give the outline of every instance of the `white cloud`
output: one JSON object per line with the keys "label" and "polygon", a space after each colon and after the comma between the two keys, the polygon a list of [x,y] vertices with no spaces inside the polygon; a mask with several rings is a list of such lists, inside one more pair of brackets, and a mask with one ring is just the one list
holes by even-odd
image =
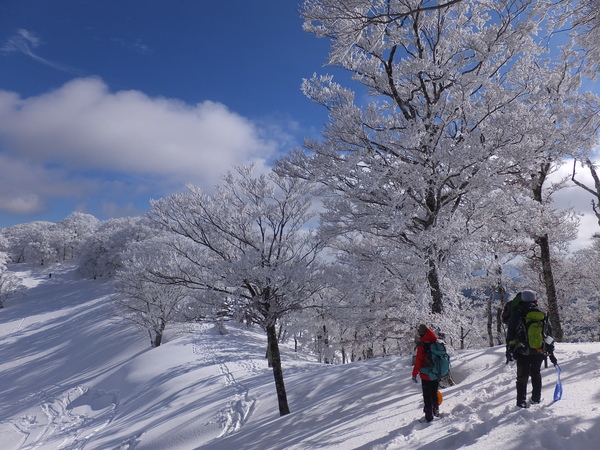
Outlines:
{"label": "white cloud", "polygon": [[128,217],[139,216],[140,212],[138,208],[134,205],[130,203],[124,204],[120,204],[113,202],[104,201],[101,205],[101,209],[103,217],[108,217],[112,218],[117,217]]}
{"label": "white cloud", "polygon": [[66,173],[60,169],[45,167],[36,162],[30,162],[19,160],[18,158],[4,155],[0,151],[0,211],[22,215],[37,213],[43,210],[45,205],[45,199],[66,196],[84,195],[89,189],[89,183],[79,181],[76,189],[71,181],[67,181]]}
{"label": "white cloud", "polygon": [[260,132],[252,122],[228,110],[224,105],[208,101],[195,105],[189,105],[177,100],[150,97],[138,91],[123,91],[111,93],[101,80],[93,78],[75,79],[59,89],[37,97],[22,99],[12,93],[0,93],[0,137],[5,143],[5,150],[32,161],[44,161],[72,170],[107,170],[122,173],[157,175],[204,186],[218,184],[220,173],[230,169],[231,165],[258,161],[260,165],[274,154],[277,145],[260,137]]}
{"label": "white cloud", "polygon": [[29,55],[32,53],[32,49],[37,47],[41,44],[41,40],[33,33],[24,29],[19,29],[16,34],[10,36],[6,42],[0,47],[0,51],[4,53],[20,52]]}
{"label": "white cloud", "polygon": [[77,73],[78,71],[72,68],[44,58],[33,52],[33,49],[41,45],[42,41],[36,34],[25,29],[19,29],[16,34],[10,37],[0,48],[0,53],[8,54],[18,52],[27,56],[40,63],[58,70],[71,73]]}
{"label": "white cloud", "polygon": [[[574,185],[570,180],[572,175],[573,167],[573,159],[567,159],[567,162],[555,173],[551,175],[550,181],[557,181],[565,178],[569,180],[566,187],[553,195],[554,205],[560,209],[572,208],[576,211],[582,214],[578,231],[578,238],[571,244],[571,249],[575,250],[590,245],[592,234],[600,232],[598,221],[592,209],[591,201],[594,197],[583,189]],[[594,187],[594,182],[588,169],[578,165],[576,169],[576,180],[592,188]]]}
{"label": "white cloud", "polygon": [[30,193],[24,193],[26,194],[9,197],[0,196],[0,210],[15,214],[29,214],[40,211],[42,208],[42,203],[40,198],[38,195]]}
{"label": "white cloud", "polygon": [[275,141],[264,136],[275,136],[274,131],[265,124],[259,126],[218,103],[207,101],[193,106],[178,100],[150,97],[138,91],[111,92],[101,80],[94,78],[76,79],[53,91],[35,97],[23,98],[12,92],[0,91],[0,211],[21,214],[30,214],[42,211],[50,199],[70,198],[86,209],[85,202],[100,198],[102,209],[91,213],[110,215],[127,211],[135,213],[134,202],[148,204],[149,196],[166,195],[190,183],[208,190],[221,182],[220,176],[234,165],[254,162],[258,171],[264,170],[279,148]]}

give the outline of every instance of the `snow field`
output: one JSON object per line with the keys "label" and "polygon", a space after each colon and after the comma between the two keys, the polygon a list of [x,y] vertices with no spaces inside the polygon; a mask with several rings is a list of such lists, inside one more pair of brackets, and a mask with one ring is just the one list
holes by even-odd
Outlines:
{"label": "snow field", "polygon": [[515,365],[505,364],[504,347],[453,352],[452,371],[456,385],[443,390],[442,417],[427,425],[417,421],[422,415],[421,387],[410,380],[410,357],[387,357],[337,366],[318,364],[309,356],[293,352],[287,345],[282,345],[284,373],[291,414],[279,418],[272,373],[265,359],[266,339],[261,331],[225,323],[226,335],[213,325],[187,324],[170,329],[162,346],[151,350],[146,334],[115,320],[110,301],[111,283],[76,279],[70,267],[54,268],[51,280],[41,268],[15,268],[30,286],[23,298],[11,299],[0,313],[0,367],[4,382],[0,390],[0,441],[2,450],[57,449],[179,450],[202,449],[345,449],[514,449],[575,450],[595,448],[600,440],[600,343],[558,344],[556,353],[562,369],[563,399],[556,403],[551,402],[557,374],[552,366],[543,370],[543,403],[524,410],[515,407]]}

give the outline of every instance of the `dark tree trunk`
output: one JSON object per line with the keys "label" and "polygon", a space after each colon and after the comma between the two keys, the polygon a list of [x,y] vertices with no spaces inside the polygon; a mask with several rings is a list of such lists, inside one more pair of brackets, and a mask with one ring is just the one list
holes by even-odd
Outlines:
{"label": "dark tree trunk", "polygon": [[267,334],[269,351],[272,364],[280,414],[282,416],[290,413],[288,404],[286,391],[284,383],[281,359],[277,338],[276,328],[275,325],[269,325],[266,330]]}
{"label": "dark tree trunk", "polygon": [[497,344],[505,344],[505,336],[502,329],[503,322],[502,321],[502,312],[505,302],[506,292],[504,288],[500,282],[497,287],[497,292],[500,302],[500,306],[496,310],[496,328]]}
{"label": "dark tree trunk", "polygon": [[163,332],[164,331],[157,331],[159,332],[155,332],[154,337],[150,331],[151,347],[153,347],[154,348],[160,346],[162,342]]}
{"label": "dark tree trunk", "polygon": [[[161,345],[163,336],[167,325],[167,323],[164,319],[160,319],[160,323],[156,324],[156,328],[152,330],[148,330],[150,337],[151,343],[151,347],[157,347]],[[154,331],[154,336],[153,334]]]}
{"label": "dark tree trunk", "polygon": [[497,308],[496,311],[497,334],[497,344],[500,345],[505,343],[505,336],[502,329],[502,309],[504,308]]}
{"label": "dark tree trunk", "polygon": [[328,333],[326,325],[323,325],[324,341],[323,339],[324,349],[324,363],[327,364],[332,363],[329,359],[329,340]]}
{"label": "dark tree trunk", "polygon": [[559,313],[557,294],[553,277],[550,253],[550,248],[548,236],[547,234],[536,239],[536,242],[540,248],[543,277],[546,290],[547,299],[549,310],[549,317],[552,328],[553,337],[559,342],[563,340],[563,333]]}
{"label": "dark tree trunk", "polygon": [[486,309],[487,315],[487,322],[488,342],[490,347],[494,346],[493,326],[492,307],[492,303],[494,295],[494,292],[492,291],[489,296]]}
{"label": "dark tree trunk", "polygon": [[430,256],[429,261],[428,281],[430,289],[432,300],[432,313],[437,314],[441,314],[443,311],[443,299],[439,281],[439,276],[436,264],[434,259]]}
{"label": "dark tree trunk", "polygon": [[[553,276],[550,252],[550,246],[548,234],[535,237],[535,243],[540,247],[542,270],[542,274],[545,286],[549,310],[549,317],[552,328],[553,336],[557,341],[562,341],[563,337],[563,333],[559,316],[558,303],[556,289]],[[551,167],[550,163],[544,163],[540,168],[539,175],[536,183],[533,187],[533,194],[534,200],[542,204],[543,185]]]}
{"label": "dark tree trunk", "polygon": [[162,342],[162,333],[157,333],[155,338],[154,345],[156,347],[160,346]]}

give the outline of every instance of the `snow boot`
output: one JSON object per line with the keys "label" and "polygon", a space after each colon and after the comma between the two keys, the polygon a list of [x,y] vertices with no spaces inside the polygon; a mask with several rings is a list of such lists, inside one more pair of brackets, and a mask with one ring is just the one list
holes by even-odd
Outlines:
{"label": "snow boot", "polygon": [[425,415],[425,419],[427,422],[431,422],[432,421],[434,417],[433,412],[433,408],[429,407],[425,407],[423,411],[424,411]]}

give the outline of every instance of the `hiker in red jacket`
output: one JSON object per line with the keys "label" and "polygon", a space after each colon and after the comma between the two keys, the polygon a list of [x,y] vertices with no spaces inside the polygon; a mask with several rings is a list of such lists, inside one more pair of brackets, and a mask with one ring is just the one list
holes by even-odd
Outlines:
{"label": "hiker in red jacket", "polygon": [[419,343],[418,341],[417,350],[415,362],[412,373],[412,378],[413,382],[417,383],[417,374],[419,374],[421,379],[424,403],[425,422],[431,422],[434,417],[439,417],[439,408],[437,395],[439,384],[439,380],[431,380],[429,376],[425,373],[421,372],[422,368],[427,367],[427,357],[424,344],[437,342],[437,338],[433,331],[423,324],[418,325]]}

